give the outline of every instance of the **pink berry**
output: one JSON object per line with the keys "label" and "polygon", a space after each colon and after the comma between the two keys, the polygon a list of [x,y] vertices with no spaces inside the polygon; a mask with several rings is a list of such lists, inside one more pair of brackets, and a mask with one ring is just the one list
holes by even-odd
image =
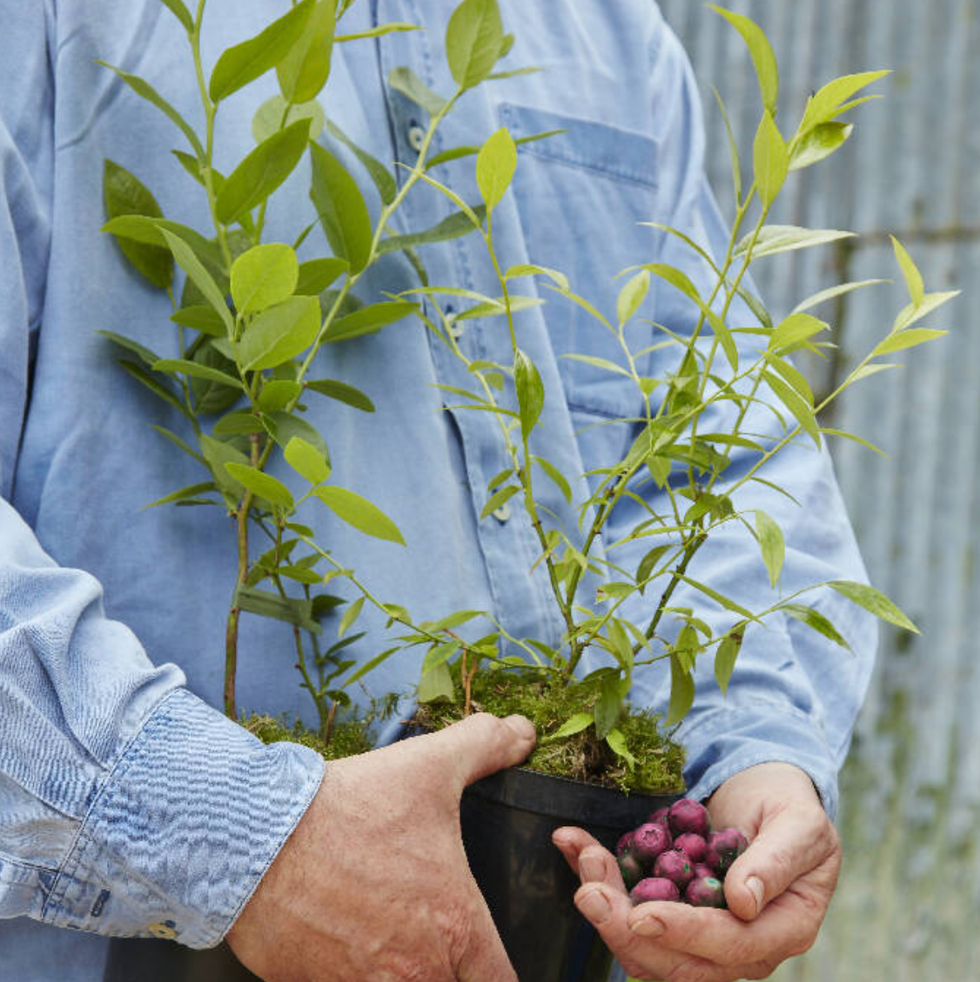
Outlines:
{"label": "pink berry", "polygon": [[620,857],[627,853],[630,849],[633,839],[634,832],[626,832],[618,841],[615,854]]}
{"label": "pink berry", "polygon": [[719,879],[712,877],[702,877],[691,881],[685,889],[685,900],[692,906],[722,908],[726,906],[723,884]]}
{"label": "pink berry", "polygon": [[707,841],[708,850],[705,861],[720,874],[724,874],[734,862],[748,847],[748,840],[740,831],[734,828],[727,828],[710,834]]}
{"label": "pink berry", "polygon": [[707,852],[707,842],[703,836],[693,833],[685,833],[674,838],[674,849],[683,852],[692,863],[703,863]]}
{"label": "pink berry", "polygon": [[691,832],[706,838],[709,833],[710,827],[710,821],[707,810],[703,805],[693,799],[683,798],[670,807],[668,818],[669,825],[672,833],[676,836]]}
{"label": "pink berry", "polygon": [[633,833],[631,852],[646,869],[651,868],[657,857],[672,846],[672,838],[666,827],[658,823],[647,823],[638,827]]}
{"label": "pink berry", "polygon": [[676,850],[670,850],[658,856],[653,869],[654,876],[670,880],[675,883],[681,892],[693,878],[694,874],[692,866],[684,853]]}
{"label": "pink berry", "polygon": [[670,880],[662,878],[647,878],[640,881],[630,892],[630,896],[633,901],[634,905],[651,901],[680,901],[680,892],[675,884]]}

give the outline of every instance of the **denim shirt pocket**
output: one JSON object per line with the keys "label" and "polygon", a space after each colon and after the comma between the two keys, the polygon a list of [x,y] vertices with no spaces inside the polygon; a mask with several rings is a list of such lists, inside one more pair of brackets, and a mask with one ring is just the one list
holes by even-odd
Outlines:
{"label": "denim shirt pocket", "polygon": [[[640,222],[658,220],[658,142],[650,136],[612,124],[506,103],[499,105],[499,119],[516,140],[555,130],[563,131],[547,138],[519,144],[518,168],[513,187],[530,262],[556,268],[568,276],[571,290],[597,308],[615,327],[616,298],[627,277],[616,279],[617,274],[632,264],[656,261],[657,234]],[[602,423],[613,418],[636,417],[642,402],[637,386],[623,376],[566,356],[573,353],[625,364],[624,354],[615,336],[579,305],[546,294],[545,317],[586,465],[595,467],[630,434],[624,426],[615,438]],[[654,328],[639,319],[653,317],[652,301],[648,299],[626,336],[634,353],[652,343]]]}

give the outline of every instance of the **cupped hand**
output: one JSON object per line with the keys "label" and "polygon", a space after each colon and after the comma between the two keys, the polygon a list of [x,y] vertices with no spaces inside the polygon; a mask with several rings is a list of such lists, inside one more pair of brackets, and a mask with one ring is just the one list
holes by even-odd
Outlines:
{"label": "cupped hand", "polygon": [[226,938],[241,963],[267,982],[398,982],[415,979],[433,982],[517,982],[487,908],[468,867],[460,833],[459,805],[463,787],[493,772],[523,761],[534,745],[534,728],[523,716],[503,720],[480,713],[438,733],[409,739],[364,755],[328,764],[322,786]]}
{"label": "cupped hand", "polygon": [[714,828],[737,827],[750,838],[750,847],[733,863],[724,882],[728,910],[694,907],[681,903],[653,902],[632,906],[613,855],[580,828],[561,828],[554,833],[554,841],[583,882],[574,899],[580,911],[591,921],[629,974],[634,978],[662,982],[730,982],[768,977],[783,960],[808,950],[815,939],[837,882],[841,856],[838,837],[807,774],[790,764],[766,763],[747,769],[723,784],[707,802]]}

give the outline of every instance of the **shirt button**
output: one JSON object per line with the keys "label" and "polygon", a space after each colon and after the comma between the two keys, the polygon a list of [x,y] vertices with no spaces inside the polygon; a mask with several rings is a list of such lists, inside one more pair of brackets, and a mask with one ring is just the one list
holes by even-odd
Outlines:
{"label": "shirt button", "polygon": [[166,923],[158,922],[148,925],[148,929],[151,934],[158,939],[173,940],[177,939],[177,932],[174,927]]}
{"label": "shirt button", "polygon": [[492,515],[502,524],[506,523],[511,516],[511,508],[509,503],[505,501],[505,503],[493,511]]}
{"label": "shirt button", "polygon": [[421,152],[425,139],[426,133],[425,129],[416,122],[412,121],[407,132],[407,139],[410,147],[417,153]]}

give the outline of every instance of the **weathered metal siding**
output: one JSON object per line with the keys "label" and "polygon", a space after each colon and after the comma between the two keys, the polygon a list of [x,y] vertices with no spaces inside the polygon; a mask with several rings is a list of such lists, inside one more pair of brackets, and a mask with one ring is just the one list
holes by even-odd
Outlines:
{"label": "weathered metal siding", "polygon": [[[776,973],[780,980],[926,982],[980,980],[980,881],[976,843],[980,830],[980,513],[977,490],[980,473],[980,299],[980,0],[732,0],[726,5],[762,23],[773,42],[783,74],[779,120],[785,132],[793,132],[808,93],[839,74],[890,67],[895,74],[875,87],[886,99],[856,109],[854,137],[832,160],[795,177],[775,221],[858,231],[864,238],[852,244],[763,261],[755,277],[773,312],[786,313],[802,297],[840,280],[898,276],[886,234],[893,231],[907,244],[932,290],[961,288],[964,296],[924,324],[952,328],[951,337],[896,357],[910,367],[873,378],[848,393],[832,415],[836,425],[861,433],[889,452],[886,460],[850,442],[833,447],[840,479],[873,581],[906,609],[922,629],[919,638],[884,631],[877,670],[843,780],[842,830],[847,858],[839,892],[816,948]],[[664,14],[685,43],[702,84],[709,132],[709,176],[728,215],[732,197],[726,138],[709,88],[714,83],[725,97],[747,162],[760,111],[758,90],[742,41],[721,19],[693,0],[660,0]],[[900,303],[899,291],[882,286],[852,295],[834,311],[840,360],[808,367],[815,384],[824,391],[888,329]]]}

